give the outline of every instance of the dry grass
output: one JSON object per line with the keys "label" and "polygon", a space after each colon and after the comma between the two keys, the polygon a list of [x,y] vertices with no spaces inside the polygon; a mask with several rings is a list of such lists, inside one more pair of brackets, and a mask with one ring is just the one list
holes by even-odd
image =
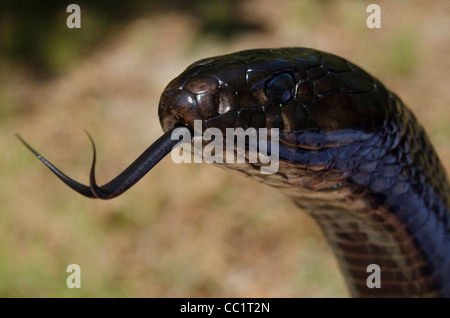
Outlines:
{"label": "dry grass", "polygon": [[[0,241],[0,296],[76,297],[80,296],[167,297],[189,296],[244,297],[344,297],[348,294],[335,260],[320,231],[311,219],[275,190],[208,165],[175,165],[167,158],[121,198],[106,202],[85,199],[67,188],[29,154],[14,137],[16,131],[62,169],[78,180],[86,183],[92,151],[82,129],[86,129],[93,135],[98,147],[98,181],[107,181],[121,171],[161,134],[157,113],[158,98],[167,83],[193,61],[204,57],[250,48],[292,46],[309,46],[338,54],[360,65],[383,81],[387,87],[398,93],[417,115],[427,130],[446,168],[450,172],[450,121],[449,58],[449,1],[407,2],[378,1],[382,8],[382,29],[370,31],[365,25],[365,2],[345,1],[262,1],[244,1],[241,10],[243,16],[264,22],[266,31],[243,33],[227,42],[211,37],[195,38],[196,27],[191,18],[181,12],[135,21],[106,40],[98,50],[85,56],[71,69],[57,78],[44,82],[34,81],[22,68],[12,69],[2,89],[0,138],[1,156],[0,202],[1,206]],[[78,263],[82,270],[82,289],[70,290],[65,286],[67,264]]]}

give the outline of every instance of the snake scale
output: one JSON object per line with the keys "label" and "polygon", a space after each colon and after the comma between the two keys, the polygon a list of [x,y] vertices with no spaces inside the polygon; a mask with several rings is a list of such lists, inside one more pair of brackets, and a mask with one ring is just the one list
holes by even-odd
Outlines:
{"label": "snake scale", "polygon": [[[95,179],[95,146],[89,186],[74,181],[49,162],[19,137],[30,150],[68,186],[87,197],[109,199],[118,196],[132,186],[168,153],[178,141],[170,138],[173,130],[182,127],[192,132],[195,120],[201,120],[204,129],[214,127],[226,132],[226,128],[279,128],[279,168],[276,174],[261,174],[259,163],[223,164],[225,168],[232,169],[283,191],[295,204],[308,213],[317,221],[336,256],[352,296],[359,297],[450,297],[450,188],[445,171],[424,130],[413,114],[394,93],[385,88],[382,83],[359,67],[338,56],[309,48],[281,48],[243,51],[201,60],[191,65],[180,75],[170,82],[162,94],[159,106],[160,122],[165,133],[119,176],[103,186],[98,186]],[[380,267],[381,281],[380,288],[368,288],[367,281],[369,264],[376,264]]]}

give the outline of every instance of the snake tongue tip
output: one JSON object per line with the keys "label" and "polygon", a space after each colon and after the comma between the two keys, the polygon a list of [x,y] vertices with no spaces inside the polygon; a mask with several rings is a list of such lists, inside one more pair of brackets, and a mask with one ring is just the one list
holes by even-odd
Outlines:
{"label": "snake tongue tip", "polygon": [[20,142],[30,150],[34,155],[40,159],[43,157],[33,148],[17,133],[15,133],[16,138],[18,138]]}

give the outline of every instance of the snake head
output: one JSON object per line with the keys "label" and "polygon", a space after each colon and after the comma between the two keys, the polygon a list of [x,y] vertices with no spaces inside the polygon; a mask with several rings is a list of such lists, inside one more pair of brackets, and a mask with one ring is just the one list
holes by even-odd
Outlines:
{"label": "snake head", "polygon": [[203,129],[218,128],[225,132],[225,128],[280,128],[280,142],[288,146],[310,149],[339,146],[366,139],[381,130],[387,119],[388,98],[389,94],[382,84],[360,68],[337,56],[312,49],[302,48],[248,50],[201,60],[191,65],[181,74],[170,82],[162,94],[159,106],[160,123],[165,132],[177,125],[184,125],[194,129],[194,120],[201,120]]}

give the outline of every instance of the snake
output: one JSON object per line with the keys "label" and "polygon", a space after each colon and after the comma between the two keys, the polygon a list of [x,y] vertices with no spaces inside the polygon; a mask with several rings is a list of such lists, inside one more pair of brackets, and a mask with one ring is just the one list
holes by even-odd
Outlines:
{"label": "snake", "polygon": [[[193,133],[195,121],[200,121],[204,130],[214,127],[226,134],[228,128],[277,128],[279,141],[279,166],[276,173],[260,174],[263,164],[246,161],[242,164],[224,163],[219,165],[278,189],[287,195],[295,205],[307,213],[317,222],[334,253],[352,297],[450,297],[450,188],[445,170],[422,125],[396,94],[386,88],[379,80],[356,65],[337,55],[310,48],[286,47],[273,49],[253,49],[203,59],[194,63],[169,83],[161,95],[158,111],[159,119],[164,133],[127,168],[109,183],[99,186],[95,177],[96,152],[94,142],[88,133],[93,149],[93,158],[88,186],[70,178],[18,136],[25,146],[70,188],[89,198],[111,199],[123,193],[138,181],[180,142],[171,137],[176,128]],[[379,270],[379,285],[374,287],[368,285],[369,267],[375,264]]]}

